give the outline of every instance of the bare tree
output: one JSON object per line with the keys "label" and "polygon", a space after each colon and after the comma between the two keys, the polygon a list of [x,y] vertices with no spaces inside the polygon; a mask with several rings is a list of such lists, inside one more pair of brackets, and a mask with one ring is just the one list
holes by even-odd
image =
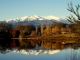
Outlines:
{"label": "bare tree", "polygon": [[18,25],[13,28],[20,31],[19,38],[19,42],[21,42],[24,35],[24,29],[25,27],[24,26],[19,24],[20,25]]}
{"label": "bare tree", "polygon": [[36,35],[38,32],[38,27],[36,25]]}
{"label": "bare tree", "polygon": [[43,37],[43,24],[41,24],[41,34]]}
{"label": "bare tree", "polygon": [[31,25],[28,24],[24,25],[18,25],[13,28],[16,29],[20,31],[20,32],[19,38],[20,42],[25,35],[25,33],[30,34],[31,34],[31,31],[35,29],[35,27]]}
{"label": "bare tree", "polygon": [[[75,31],[77,37],[79,37],[80,36],[80,15],[79,11],[80,5],[78,4],[77,6],[76,4],[74,8],[72,3],[68,3],[68,7],[67,10],[72,13],[70,16],[67,16],[67,19],[69,22],[77,24],[76,28],[77,27],[76,33]],[[80,40],[79,38],[77,39]]]}
{"label": "bare tree", "polygon": [[51,24],[47,23],[46,25],[47,35],[51,35]]}
{"label": "bare tree", "polygon": [[10,29],[11,31],[12,25],[11,24],[4,22],[0,22],[0,38],[5,38],[6,40],[6,37],[8,42],[9,38],[11,38]]}
{"label": "bare tree", "polygon": [[4,22],[1,22],[0,25],[0,31],[7,31],[11,29],[12,27],[12,25],[8,23]]}
{"label": "bare tree", "polygon": [[[70,16],[67,16],[67,20],[72,23],[76,23],[80,24],[80,15],[79,11],[80,5],[79,4],[74,6],[76,7],[74,8],[72,3],[68,3],[68,7],[67,10],[72,13]],[[73,14],[73,15],[72,16],[72,14]]]}
{"label": "bare tree", "polygon": [[46,25],[47,33],[48,36],[50,33],[49,29],[50,29],[48,22]]}

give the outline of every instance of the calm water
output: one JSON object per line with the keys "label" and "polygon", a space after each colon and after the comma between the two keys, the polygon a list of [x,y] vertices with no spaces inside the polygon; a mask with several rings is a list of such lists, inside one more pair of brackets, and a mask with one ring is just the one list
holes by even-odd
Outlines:
{"label": "calm water", "polygon": [[0,46],[0,60],[80,60],[80,47],[79,49],[80,44],[78,43],[67,43],[63,44],[58,42],[48,41],[23,41],[19,42],[18,40],[14,41],[15,40],[11,41],[9,39],[8,43],[7,41],[2,41],[1,39]]}

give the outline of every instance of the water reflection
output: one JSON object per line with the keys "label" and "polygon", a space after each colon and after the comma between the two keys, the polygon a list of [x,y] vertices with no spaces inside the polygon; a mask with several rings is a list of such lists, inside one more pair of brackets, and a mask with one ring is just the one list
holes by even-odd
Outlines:
{"label": "water reflection", "polygon": [[[61,42],[54,42],[54,41],[44,41],[43,39],[42,41],[33,41],[33,40],[30,40],[28,41],[28,40],[22,40],[20,43],[19,40],[9,40],[8,42],[6,40],[4,41],[4,40],[0,40],[0,51],[1,53],[6,53],[6,49],[11,51],[12,50],[13,51],[13,47],[15,51],[18,51],[21,52],[22,51],[23,52],[23,51],[26,52],[26,50],[30,50],[30,52],[32,52],[32,50],[35,52],[34,50],[36,50],[37,53],[42,52],[42,53],[48,53],[48,54],[51,54],[54,53],[53,51],[55,51],[55,52],[59,52],[60,50],[62,50],[62,49],[66,49],[66,48],[73,48],[73,49],[78,49],[80,47],[80,44],[77,43],[66,43],[66,44],[62,44]],[[46,51],[47,51],[47,52]],[[51,52],[52,51],[52,52]]]}
{"label": "water reflection", "polygon": [[[64,55],[64,59],[62,60],[74,60],[74,59],[78,60],[80,58],[76,56],[78,55],[79,57],[80,55],[78,54],[76,54],[80,52],[80,48],[79,50],[80,44],[76,42],[77,43],[66,43],[64,44],[61,42],[50,41],[49,39],[49,41],[43,40],[36,41],[32,40],[22,40],[20,43],[20,41],[16,39],[17,40],[7,40],[9,41],[4,40],[0,40],[0,53],[2,54],[6,54],[11,52],[16,53],[27,55],[35,55],[39,56],[39,55],[43,56],[44,55],[45,57],[46,54],[50,55],[54,55],[55,53],[56,57],[56,60],[59,60],[57,57],[61,58],[61,55],[63,57]],[[48,58],[51,57],[52,59],[54,58],[50,56],[48,56]]]}
{"label": "water reflection", "polygon": [[10,43],[10,47],[21,49],[32,49],[41,50],[39,49],[43,50],[47,49],[45,50],[54,50],[59,49],[59,50],[63,49],[68,48],[78,49],[80,45],[77,43],[69,43],[63,44],[59,42],[47,41],[42,41],[44,40],[40,41],[35,41],[29,40],[31,41],[26,40],[28,41],[24,41],[18,42],[20,41],[16,40]]}

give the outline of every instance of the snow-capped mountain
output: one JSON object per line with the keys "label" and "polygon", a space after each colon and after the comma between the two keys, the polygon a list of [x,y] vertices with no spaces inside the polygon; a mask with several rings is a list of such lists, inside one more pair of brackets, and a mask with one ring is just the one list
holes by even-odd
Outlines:
{"label": "snow-capped mountain", "polygon": [[49,23],[57,22],[68,23],[68,21],[64,19],[59,18],[54,16],[39,16],[36,15],[32,16],[25,16],[20,18],[16,18],[7,20],[4,20],[8,23],[10,23],[14,25],[19,24],[26,24],[39,25],[42,23],[44,24]]}

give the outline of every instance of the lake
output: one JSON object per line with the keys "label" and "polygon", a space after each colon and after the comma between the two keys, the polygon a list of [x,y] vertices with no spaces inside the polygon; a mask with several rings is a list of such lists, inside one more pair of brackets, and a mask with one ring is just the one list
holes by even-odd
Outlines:
{"label": "lake", "polygon": [[63,44],[59,42],[49,41],[32,41],[34,40],[27,41],[23,41],[19,42],[18,40],[9,41],[11,40],[7,41],[9,42],[5,41],[0,40],[1,41],[0,44],[0,60],[80,60],[80,47],[79,49],[80,45],[79,43],[65,43]]}

